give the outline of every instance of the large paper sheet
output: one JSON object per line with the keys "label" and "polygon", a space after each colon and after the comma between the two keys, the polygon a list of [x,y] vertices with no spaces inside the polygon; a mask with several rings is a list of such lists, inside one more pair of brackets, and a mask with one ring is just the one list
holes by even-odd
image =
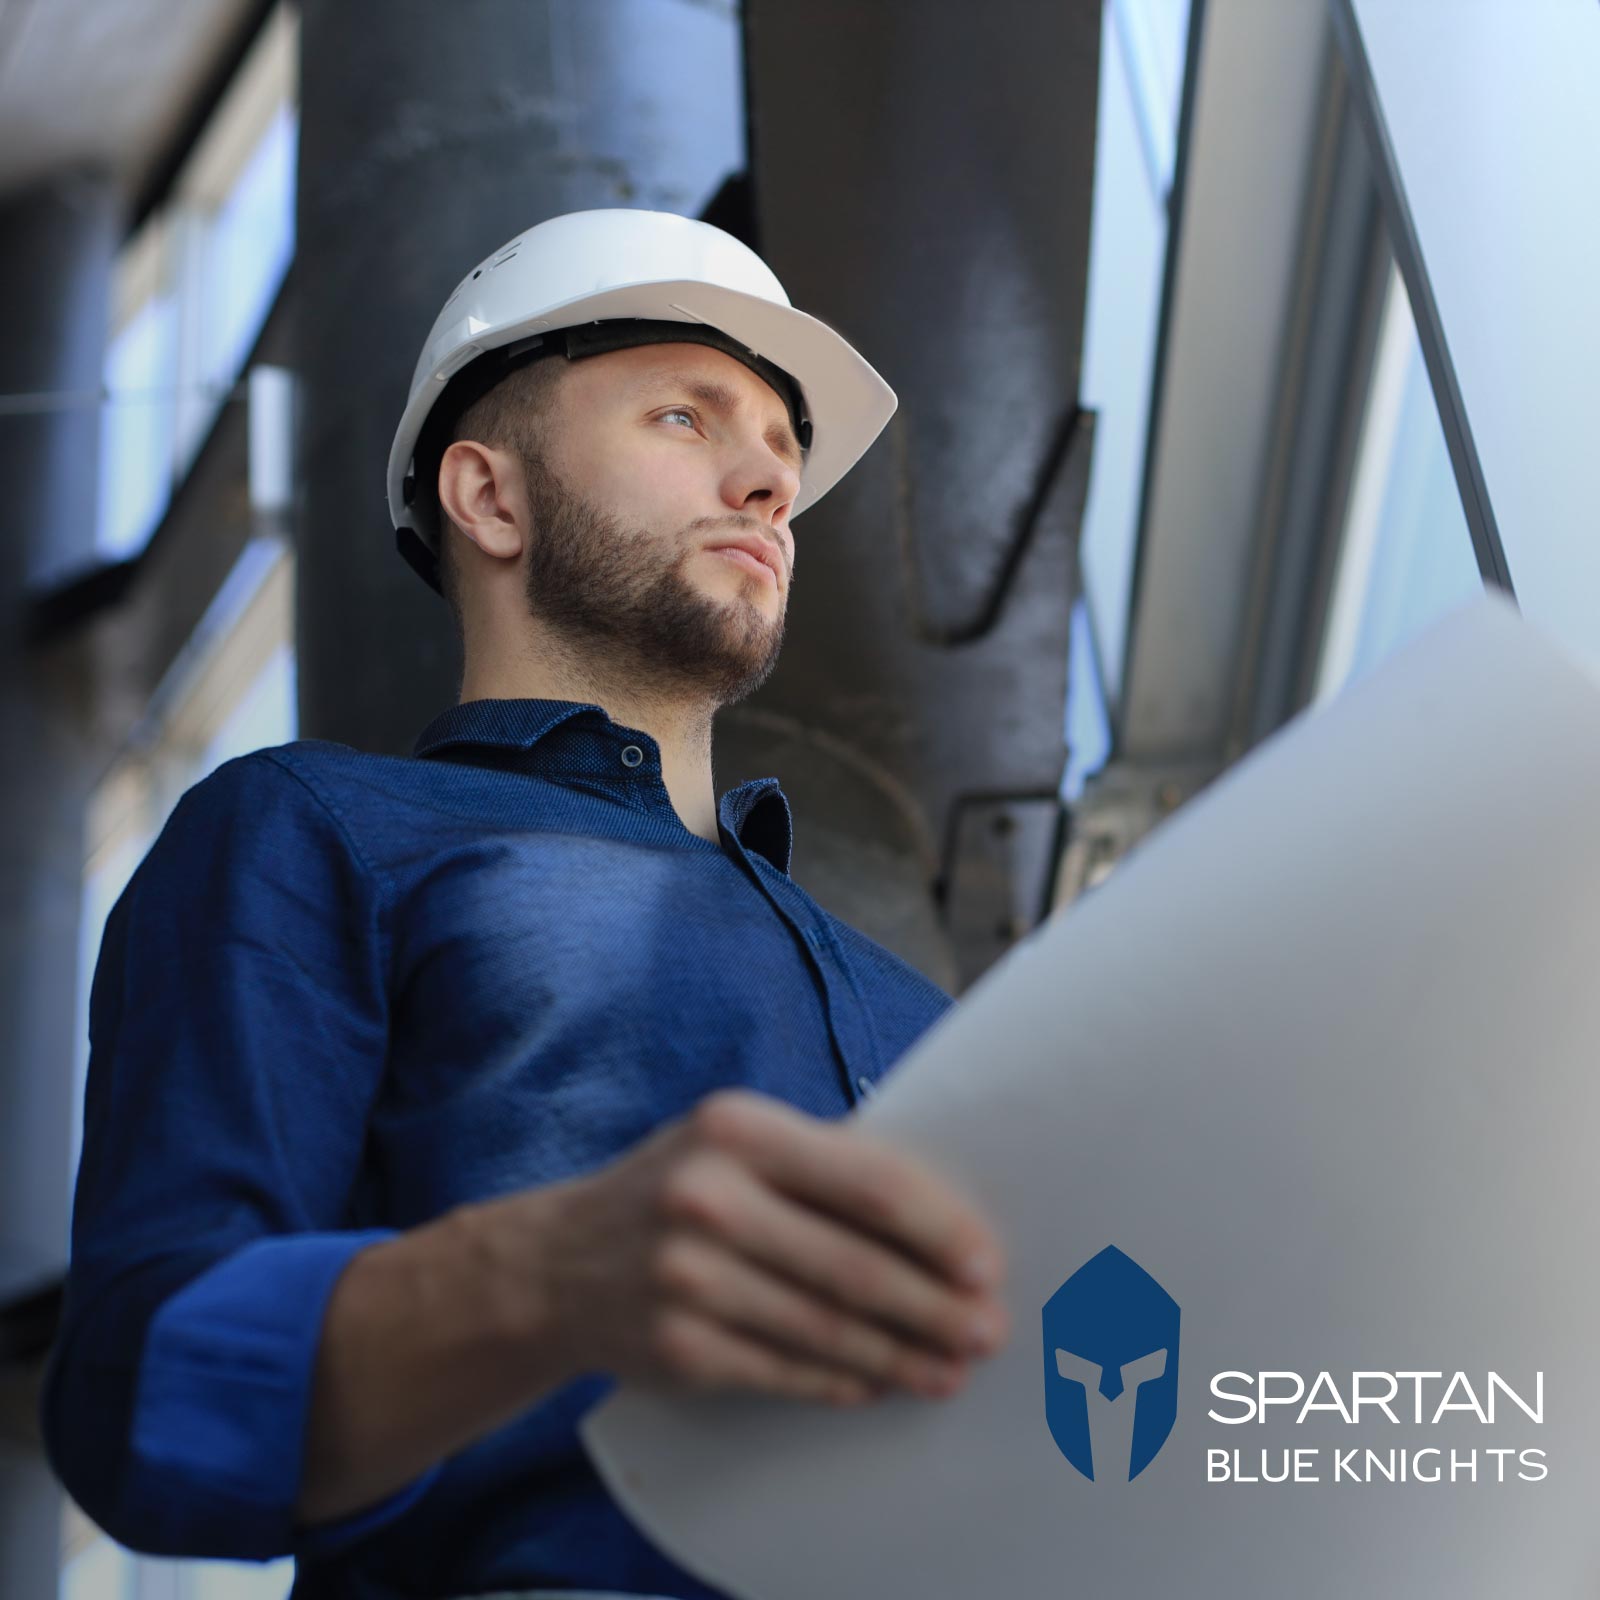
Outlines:
{"label": "large paper sheet", "polygon": [[1007,1244],[1013,1339],[949,1400],[897,1396],[851,1412],[739,1394],[687,1399],[621,1388],[584,1419],[582,1435],[611,1492],[648,1536],[686,1566],[742,1600],[1042,1600],[1046,1597],[1549,1597],[1600,1593],[1600,1072],[1600,689],[1499,598],[1460,609],[1330,706],[1300,717],[1153,833],[1097,891],[1029,936],[924,1039],[859,1114],[861,1127],[928,1160],[979,1201]]}

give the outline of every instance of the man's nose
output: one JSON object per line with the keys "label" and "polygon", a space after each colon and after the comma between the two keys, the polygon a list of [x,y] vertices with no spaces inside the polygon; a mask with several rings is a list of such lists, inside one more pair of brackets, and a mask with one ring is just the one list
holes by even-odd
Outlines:
{"label": "man's nose", "polygon": [[748,510],[770,524],[782,520],[798,495],[800,484],[799,472],[768,446],[763,440],[743,451],[729,469],[724,482],[724,499],[737,510]]}

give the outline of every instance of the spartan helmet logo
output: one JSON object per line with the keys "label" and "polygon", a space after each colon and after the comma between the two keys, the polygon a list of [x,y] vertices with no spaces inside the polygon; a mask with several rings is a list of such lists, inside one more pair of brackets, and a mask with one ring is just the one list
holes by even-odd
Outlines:
{"label": "spartan helmet logo", "polygon": [[1169,1435],[1176,1417],[1180,1309],[1164,1289],[1127,1255],[1109,1245],[1067,1279],[1042,1308],[1046,1417],[1050,1432],[1067,1460],[1087,1479],[1110,1481],[1135,1478],[1154,1459]]}

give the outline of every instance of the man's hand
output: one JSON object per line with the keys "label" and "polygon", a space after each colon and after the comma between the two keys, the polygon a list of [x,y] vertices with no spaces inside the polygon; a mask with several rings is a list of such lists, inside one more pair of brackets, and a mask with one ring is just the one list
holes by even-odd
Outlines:
{"label": "man's hand", "polygon": [[[994,1352],[1008,1335],[1005,1309],[991,1293],[1005,1271],[1000,1242],[973,1206],[925,1165],[851,1127],[811,1117],[776,1099],[743,1089],[718,1091],[602,1169],[525,1196],[541,1202],[538,1286],[545,1299],[544,1325],[574,1372],[600,1370],[651,1387],[751,1390],[849,1405],[898,1385],[929,1396],[954,1393],[965,1379],[965,1357]],[[980,1288],[961,1275],[972,1262]]]}

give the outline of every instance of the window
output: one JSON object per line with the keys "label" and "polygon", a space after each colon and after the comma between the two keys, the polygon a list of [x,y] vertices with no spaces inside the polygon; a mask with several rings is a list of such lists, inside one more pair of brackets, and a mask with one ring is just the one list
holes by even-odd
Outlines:
{"label": "window", "polygon": [[246,359],[272,307],[293,253],[297,135],[297,37],[293,11],[282,5],[270,19],[175,182],[171,199],[126,243],[115,269],[113,327],[106,354],[96,553],[105,562],[128,560],[144,549],[225,403],[233,396]]}
{"label": "window", "polygon": [[1168,231],[1167,203],[1171,189],[1188,19],[1187,0],[1106,0],[1102,22],[1098,120],[1082,379],[1083,404],[1097,413],[1094,457],[1079,551],[1089,623],[1106,692],[1119,699]]}
{"label": "window", "polygon": [[1482,589],[1481,579],[1407,297],[1397,268],[1390,269],[1327,621],[1316,676],[1315,701],[1326,699],[1433,620]]}

